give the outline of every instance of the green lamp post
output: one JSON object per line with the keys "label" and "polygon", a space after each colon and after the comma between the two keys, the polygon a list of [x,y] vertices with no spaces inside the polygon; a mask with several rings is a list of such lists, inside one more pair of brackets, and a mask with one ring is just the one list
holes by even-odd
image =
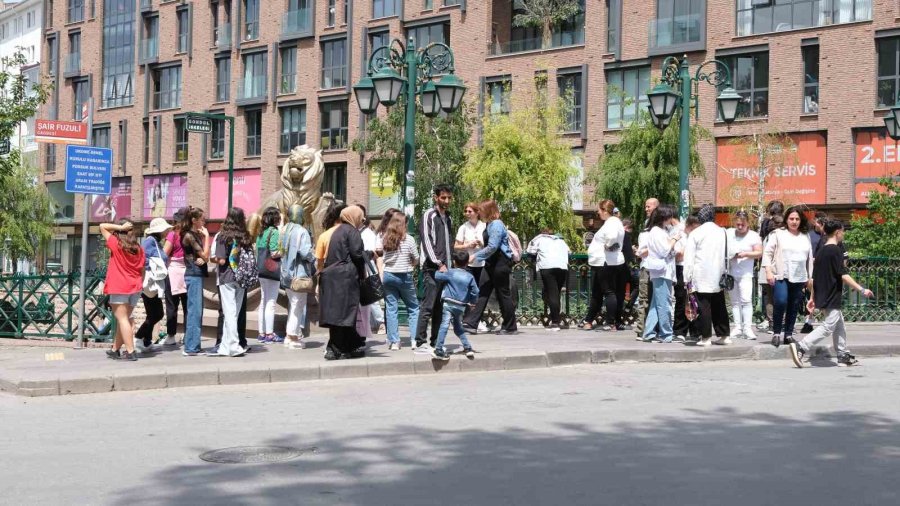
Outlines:
{"label": "green lamp post", "polygon": [[[729,68],[720,60],[712,60],[702,63],[691,77],[686,54],[680,60],[673,57],[666,58],[662,65],[662,76],[660,82],[647,95],[649,102],[648,108],[652,122],[658,129],[665,129],[675,115],[677,109],[681,110],[679,141],[679,215],[683,221],[687,216],[690,199],[689,187],[690,141],[690,110],[694,108],[695,118],[699,117],[698,94],[700,81],[717,87],[725,85],[717,98],[717,108],[719,116],[725,123],[732,124],[737,114],[737,108],[742,99],[731,86],[731,78]],[[708,73],[702,71],[708,65],[714,65],[715,69]]]}
{"label": "green lamp post", "polygon": [[[414,232],[414,209],[415,187],[413,183],[415,174],[415,118],[416,96],[418,94],[423,112],[427,117],[435,117],[441,112],[450,113],[458,109],[467,88],[455,74],[453,51],[445,44],[433,43],[417,51],[411,37],[404,46],[402,41],[395,39],[389,44],[375,49],[369,57],[367,73],[353,88],[359,109],[363,114],[368,115],[377,111],[379,103],[389,107],[395,105],[405,90],[404,174],[402,185],[401,204],[408,219],[409,231]],[[443,76],[435,82],[437,75]]]}

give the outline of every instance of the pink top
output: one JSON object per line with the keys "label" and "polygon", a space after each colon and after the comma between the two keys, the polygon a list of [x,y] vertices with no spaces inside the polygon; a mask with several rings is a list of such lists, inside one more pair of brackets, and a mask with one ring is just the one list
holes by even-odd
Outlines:
{"label": "pink top", "polygon": [[169,254],[170,259],[180,258],[184,258],[184,252],[181,243],[180,239],[180,235],[173,230],[168,233],[165,239],[168,243],[172,244],[172,251],[170,256]]}

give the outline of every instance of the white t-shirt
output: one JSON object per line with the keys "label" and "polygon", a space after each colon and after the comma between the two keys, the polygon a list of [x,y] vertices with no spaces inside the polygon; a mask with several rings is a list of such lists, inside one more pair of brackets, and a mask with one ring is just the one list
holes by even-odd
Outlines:
{"label": "white t-shirt", "polygon": [[[455,240],[464,243],[476,240],[483,243],[483,234],[486,228],[485,222],[479,221],[474,225],[468,220],[459,227]],[[483,267],[485,262],[476,260],[469,265],[472,267]],[[479,246],[474,248],[467,248],[466,250],[470,255],[474,255],[477,251],[481,249]]]}
{"label": "white t-shirt", "polygon": [[796,235],[789,232],[780,234],[778,238],[784,264],[785,279],[792,283],[805,283],[809,280],[808,265],[809,257],[811,253],[811,245],[808,234],[801,234]]}
{"label": "white t-shirt", "polygon": [[750,229],[743,237],[738,237],[734,228],[728,228],[728,252],[732,257],[730,261],[730,272],[733,277],[737,278],[752,277],[753,273],[754,259],[748,258],[735,259],[733,256],[740,252],[752,252],[755,246],[761,246],[762,242],[758,233]]}
{"label": "white t-shirt", "polygon": [[364,251],[372,252],[376,251],[376,234],[370,227],[366,226],[360,233]]}

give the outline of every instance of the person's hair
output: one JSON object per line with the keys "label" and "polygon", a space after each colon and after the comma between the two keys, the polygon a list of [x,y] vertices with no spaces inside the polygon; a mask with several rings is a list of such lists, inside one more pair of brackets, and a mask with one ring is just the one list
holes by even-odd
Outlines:
{"label": "person's hair", "polygon": [[552,227],[546,226],[541,228],[540,233],[542,234],[549,235],[553,235],[554,231]]}
{"label": "person's hair", "polygon": [[830,219],[829,215],[826,212],[822,211],[816,211],[814,217],[814,221],[818,223],[824,227],[824,223]]}
{"label": "person's hair", "polygon": [[823,230],[827,237],[832,237],[837,231],[845,229],[843,223],[839,220],[828,218],[822,223]]}
{"label": "person's hair", "polygon": [[484,201],[479,205],[480,215],[481,219],[486,222],[490,222],[499,219],[500,215],[500,210],[498,205],[496,201],[490,199]]}
{"label": "person's hair", "polygon": [[452,259],[454,267],[459,268],[465,268],[468,264],[469,259],[469,255],[466,251],[462,250],[455,250],[452,255]]}
{"label": "person's hair", "polygon": [[608,199],[603,199],[599,204],[597,209],[602,210],[611,215],[613,215],[615,208],[615,204],[612,200]]}
{"label": "person's hair", "polygon": [[176,232],[180,232],[181,227],[181,223],[185,215],[188,211],[189,207],[182,207],[176,211],[173,215],[174,226],[173,229]]}
{"label": "person's hair", "polygon": [[247,229],[252,241],[255,241],[259,236],[262,231],[262,216],[255,212],[250,214],[249,218],[247,220]]}
{"label": "person's hair", "polygon": [[633,227],[633,223],[634,223],[632,219],[626,217],[621,220],[622,222],[623,228],[628,229],[626,228]]}
{"label": "person's hair", "polygon": [[242,247],[249,247],[252,243],[250,235],[247,229],[247,225],[244,210],[237,207],[232,207],[229,211],[219,233],[219,239],[228,245],[235,241]]}
{"label": "person's hair", "polygon": [[654,210],[649,219],[649,228],[656,227],[664,228],[664,224],[673,218],[674,214],[671,206],[665,205],[661,205]]}
{"label": "person's hair", "polygon": [[[124,252],[132,255],[137,254],[140,247],[134,228],[128,231],[119,231],[113,232],[116,236],[119,242],[120,249]],[[117,222],[118,225],[122,225],[130,221],[126,219],[122,219]]]}
{"label": "person's hair", "polygon": [[265,209],[262,216],[262,224],[264,229],[266,229],[274,227],[278,227],[281,219],[281,215],[279,209],[273,206],[270,206]]}
{"label": "person's hair", "polygon": [[401,242],[405,239],[407,226],[406,217],[404,214],[398,212],[391,217],[386,227],[382,241],[384,251],[396,251],[400,246]]}
{"label": "person's hair", "polygon": [[401,213],[400,209],[393,208],[389,208],[384,214],[376,230],[376,234],[384,234],[393,216],[397,213]]}
{"label": "person's hair", "polygon": [[443,193],[448,193],[452,195],[453,191],[451,185],[442,183],[434,186],[433,191],[434,196],[439,196]]}
{"label": "person's hair", "polygon": [[739,220],[743,220],[748,222],[749,225],[749,214],[747,211],[743,210],[739,210],[734,213],[732,218],[733,222]]}
{"label": "person's hair", "polygon": [[786,227],[789,216],[793,213],[797,213],[799,217],[800,221],[799,230],[800,233],[808,233],[808,220],[801,207],[799,206],[792,206],[786,210],[783,216],[783,226]]}
{"label": "person's hair", "polygon": [[341,223],[341,212],[349,206],[343,203],[335,203],[334,207],[330,207],[326,216],[324,223],[324,228],[328,229],[332,227]]}
{"label": "person's hair", "polygon": [[471,202],[467,202],[463,208],[463,210],[470,208],[480,217],[481,211],[478,203],[477,203],[473,201],[469,201]]}
{"label": "person's hair", "polygon": [[695,214],[691,214],[686,218],[685,223],[685,228],[696,227],[700,225],[700,221],[698,216]]}
{"label": "person's hair", "polygon": [[202,218],[204,214],[203,209],[188,206],[182,219],[180,222],[180,238],[183,243],[185,235],[193,230],[193,220]]}
{"label": "person's hair", "polygon": [[778,215],[782,215],[784,211],[784,203],[779,200],[774,200],[769,202],[766,206],[766,213],[771,216]]}

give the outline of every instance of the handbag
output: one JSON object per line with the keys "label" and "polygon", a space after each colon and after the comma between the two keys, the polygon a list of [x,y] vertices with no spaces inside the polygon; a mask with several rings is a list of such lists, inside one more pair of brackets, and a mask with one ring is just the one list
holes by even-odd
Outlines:
{"label": "handbag", "polygon": [[725,259],[725,271],[720,278],[719,283],[719,288],[722,290],[732,291],[735,285],[735,278],[728,272],[730,268],[730,262],[728,258],[728,250],[727,231],[722,230],[726,237],[725,242],[725,251],[724,255]]}
{"label": "handbag", "polygon": [[[263,240],[265,246],[260,252],[258,248],[257,264],[258,270],[258,277],[261,278],[276,280],[280,280],[280,264],[279,260],[272,258],[272,252],[269,246],[269,240],[264,233]],[[271,231],[269,231],[269,238],[271,235]]]}
{"label": "handbag", "polygon": [[366,306],[383,299],[385,295],[384,288],[380,276],[370,261],[366,261],[366,270],[368,274],[366,278],[360,280],[360,304]]}
{"label": "handbag", "polygon": [[[316,281],[314,275],[314,268],[310,263],[301,258],[298,250],[291,265],[290,272],[282,272],[281,281],[281,287],[285,289],[289,289],[295,292],[304,293],[314,293],[316,288]],[[307,275],[303,277],[292,276],[291,273],[296,272],[296,267],[302,263],[304,266],[304,270]],[[284,242],[284,235],[281,236],[281,245],[284,251],[290,251],[289,247],[285,247]]]}
{"label": "handbag", "polygon": [[148,258],[148,267],[145,273],[142,291],[148,297],[154,298],[164,291],[164,281],[168,275],[167,268],[159,252],[159,246],[156,242],[157,256]]}

